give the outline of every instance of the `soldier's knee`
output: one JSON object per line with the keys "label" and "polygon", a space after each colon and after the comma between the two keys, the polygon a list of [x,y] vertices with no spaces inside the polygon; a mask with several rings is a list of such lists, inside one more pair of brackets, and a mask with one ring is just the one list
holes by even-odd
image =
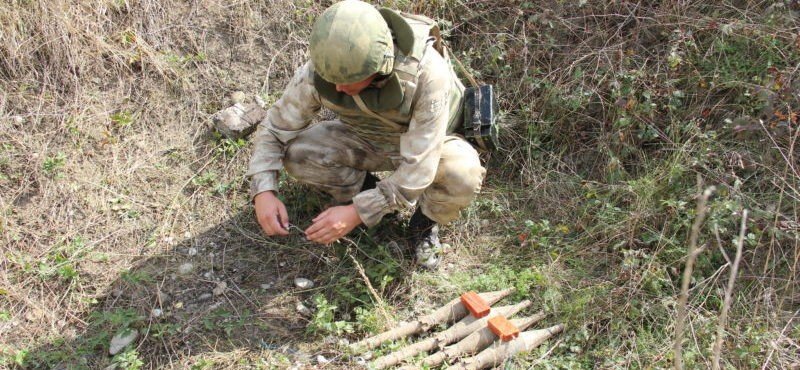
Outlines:
{"label": "soldier's knee", "polygon": [[481,166],[479,157],[476,151],[466,142],[462,140],[451,140],[446,142],[442,159],[440,162],[436,182],[446,189],[453,196],[465,197],[478,192],[484,179],[485,169]]}
{"label": "soldier's knee", "polygon": [[480,191],[481,186],[485,174],[485,170],[478,161],[464,160],[458,160],[440,164],[440,177],[436,182],[439,187],[446,191],[450,196],[458,198],[469,198]]}

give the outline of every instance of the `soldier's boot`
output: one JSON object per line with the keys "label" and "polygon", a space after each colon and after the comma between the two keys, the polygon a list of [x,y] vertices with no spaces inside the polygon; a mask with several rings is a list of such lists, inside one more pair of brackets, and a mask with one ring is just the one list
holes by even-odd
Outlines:
{"label": "soldier's boot", "polygon": [[360,190],[360,191],[364,191],[374,189],[377,185],[378,180],[380,179],[370,172],[367,172],[366,175],[365,179]]}
{"label": "soldier's boot", "polygon": [[416,263],[420,266],[427,269],[435,269],[441,261],[442,248],[438,236],[438,224],[424,215],[419,207],[412,216],[409,223],[409,231],[411,234],[411,244],[414,248]]}

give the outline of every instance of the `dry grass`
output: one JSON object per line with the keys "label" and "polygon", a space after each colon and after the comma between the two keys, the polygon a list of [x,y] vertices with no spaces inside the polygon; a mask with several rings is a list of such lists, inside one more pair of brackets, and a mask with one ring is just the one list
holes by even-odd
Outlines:
{"label": "dry grass", "polygon": [[[698,244],[717,245],[711,229],[718,226],[723,244],[699,254],[689,291],[683,360],[688,366],[709,367],[728,268],[719,248],[731,255],[742,208],[752,210],[722,353],[723,368],[798,368],[800,235],[797,222],[800,181],[797,142],[800,41],[797,2],[721,2],[715,5],[681,2],[532,2],[388,1],[384,3],[448,21],[452,48],[480,79],[499,86],[506,115],[505,150],[490,157],[491,175],[484,194],[444,236],[454,248],[439,273],[418,273],[387,243],[402,232],[395,222],[353,236],[354,244],[327,251],[294,238],[278,241],[264,239],[253,220],[243,175],[249,151],[246,145],[217,139],[209,127],[209,115],[227,104],[227,96],[236,89],[274,101],[294,69],[304,61],[308,29],[326,4],[309,1],[200,1],[106,0],[97,2],[12,0],[0,4],[0,146],[0,366],[104,368],[112,363],[132,369],[140,360],[145,368],[257,368],[311,366],[318,353],[335,360],[325,368],[349,368],[357,361],[338,353],[338,345],[322,338],[334,330],[323,325],[347,321],[357,329],[350,339],[386,324],[375,304],[401,320],[439,304],[466,287],[516,286],[568,328],[558,343],[512,361],[517,366],[632,368],[672,366],[671,352],[679,283],[693,211],[696,175],[718,188]],[[300,222],[323,207],[327,199],[287,180],[292,215]],[[134,354],[106,356],[109,337],[125,326],[142,331]],[[315,294],[338,306],[334,320],[303,317],[294,310],[299,301],[311,306]],[[318,286],[305,292],[291,286],[294,276],[313,277]],[[352,258],[361,264],[379,299],[369,292]],[[228,286],[223,295],[204,297],[222,281]],[[191,273],[178,272],[186,261],[194,264]]]}

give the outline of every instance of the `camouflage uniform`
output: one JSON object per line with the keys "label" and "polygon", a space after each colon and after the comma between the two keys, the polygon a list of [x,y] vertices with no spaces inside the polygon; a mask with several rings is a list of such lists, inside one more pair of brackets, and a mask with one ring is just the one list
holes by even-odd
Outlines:
{"label": "camouflage uniform", "polygon": [[[324,82],[316,72],[311,60],[296,72],[282,96],[270,109],[255,134],[255,146],[248,172],[251,177],[251,195],[277,189],[277,172],[282,168],[299,181],[316,186],[329,193],[339,202],[352,201],[365,225],[372,227],[387,213],[414,206],[418,200],[423,213],[437,223],[446,223],[458,217],[459,211],[467,206],[478,194],[485,172],[474,148],[460,137],[448,135],[448,128],[458,121],[460,94],[463,90],[447,60],[435,50],[431,39],[418,37],[416,43],[410,43],[404,48],[395,44],[394,74],[408,76],[398,79],[386,78],[376,82],[360,94],[368,107],[381,116],[378,120],[355,105],[352,98],[330,91],[331,85]],[[360,191],[367,171],[394,171],[391,175],[379,182],[375,189]],[[310,124],[323,105],[339,115],[339,119]],[[386,106],[387,96],[370,96],[390,89],[400,87],[401,98]],[[397,23],[397,13],[385,13],[396,18],[388,19]],[[415,26],[414,19],[405,19]]]}

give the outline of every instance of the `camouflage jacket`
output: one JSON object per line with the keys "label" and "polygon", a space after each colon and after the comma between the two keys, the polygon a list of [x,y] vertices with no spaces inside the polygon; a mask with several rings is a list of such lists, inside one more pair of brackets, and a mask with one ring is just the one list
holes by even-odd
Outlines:
{"label": "camouflage jacket", "polygon": [[[380,146],[398,167],[390,176],[379,182],[377,188],[361,192],[352,199],[362,221],[369,227],[376,225],[386,213],[415,206],[418,198],[433,181],[438,165],[450,115],[448,104],[454,75],[449,63],[428,43],[419,64],[419,76],[407,131],[401,134],[398,143],[392,147]],[[254,136],[254,148],[247,175],[251,177],[251,197],[264,191],[277,190],[277,175],[282,166],[282,160],[285,146],[313,121],[322,106],[320,95],[315,89],[313,64],[309,61],[298,69],[279,100],[269,109],[266,117],[260,124]]]}

